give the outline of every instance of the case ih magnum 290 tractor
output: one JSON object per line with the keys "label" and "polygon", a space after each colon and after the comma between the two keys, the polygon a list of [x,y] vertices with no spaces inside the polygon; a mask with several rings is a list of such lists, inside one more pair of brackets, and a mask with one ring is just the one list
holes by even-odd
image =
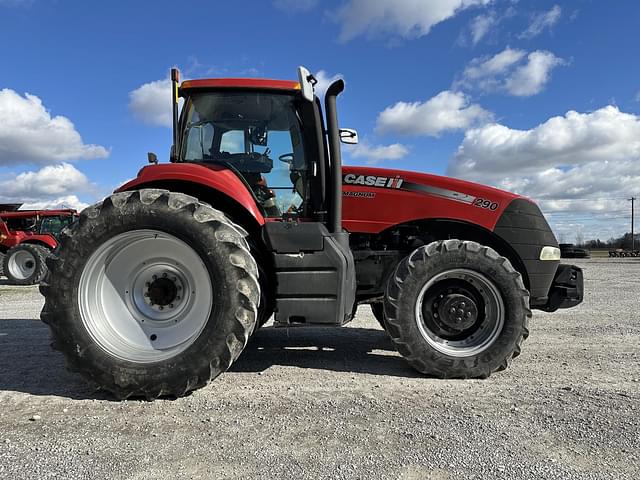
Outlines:
{"label": "case ih magnum 290 tractor", "polygon": [[[363,167],[341,167],[340,142],[355,143],[356,132],[339,128],[335,100],[345,86],[341,79],[333,83],[325,94],[326,125],[313,90],[314,78],[301,66],[298,82],[256,79],[207,79],[178,82],[178,70],[172,70],[174,135],[169,163],[162,164],[150,153],[150,164],[103,202],[83,210],[78,221],[62,233],[61,245],[48,262],[51,271],[40,288],[47,299],[41,317],[51,328],[55,348],[63,352],[71,368],[117,397],[181,395],[202,386],[232,365],[253,333],[274,314],[275,326],[341,326],[352,320],[358,304],[368,304],[402,355],[417,371],[440,378],[483,378],[506,367],[528,335],[532,308],[551,311],[576,305],[582,301],[582,271],[577,267],[560,264],[558,244],[539,209],[531,200],[481,185],[420,173]],[[178,116],[178,97],[184,98],[184,107]]]}
{"label": "case ih magnum 290 tractor", "polygon": [[63,229],[75,220],[78,213],[74,210],[30,210],[18,211],[19,205],[0,205],[0,275],[4,274],[10,283],[18,285],[30,285],[39,283],[46,273],[45,257],[57,246],[57,237]]}

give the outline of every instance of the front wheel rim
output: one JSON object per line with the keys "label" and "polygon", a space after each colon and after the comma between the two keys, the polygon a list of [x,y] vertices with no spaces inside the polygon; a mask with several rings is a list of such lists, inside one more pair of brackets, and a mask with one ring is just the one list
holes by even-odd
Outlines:
{"label": "front wheel rim", "polygon": [[19,250],[11,255],[7,263],[9,273],[15,278],[19,280],[27,280],[34,275],[36,268],[36,260],[33,254],[26,250]]}
{"label": "front wheel rim", "polygon": [[[451,269],[436,275],[427,281],[420,291],[415,307],[415,314],[418,328],[425,341],[437,351],[453,357],[467,357],[476,355],[488,349],[501,334],[505,321],[505,311],[504,302],[497,286],[483,274],[469,269]],[[443,312],[450,312],[454,317],[452,322],[441,319]]]}
{"label": "front wheel rim", "polygon": [[174,357],[192,345],[202,332],[210,316],[213,304],[212,284],[208,270],[198,253],[185,242],[166,232],[148,229],[125,232],[106,241],[90,256],[80,278],[79,289],[79,303],[80,315],[84,326],[98,346],[111,355],[124,360],[139,363],[148,363],[162,361]]}

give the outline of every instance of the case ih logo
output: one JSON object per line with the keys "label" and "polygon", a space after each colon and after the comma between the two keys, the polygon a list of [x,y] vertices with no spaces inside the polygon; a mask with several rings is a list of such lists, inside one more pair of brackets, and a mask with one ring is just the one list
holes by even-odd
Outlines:
{"label": "case ih logo", "polygon": [[379,187],[384,188],[388,188],[399,189],[403,183],[403,179],[399,177],[392,177],[370,176],[350,174],[343,175],[343,183],[347,184]]}

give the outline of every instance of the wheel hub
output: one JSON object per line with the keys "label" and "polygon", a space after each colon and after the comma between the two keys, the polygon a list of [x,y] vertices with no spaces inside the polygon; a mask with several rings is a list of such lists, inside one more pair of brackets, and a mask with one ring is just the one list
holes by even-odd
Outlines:
{"label": "wheel hub", "polygon": [[145,290],[144,295],[150,306],[174,308],[175,306],[175,302],[181,300],[181,295],[178,293],[182,291],[182,286],[176,276],[169,277],[168,273],[164,272],[159,279],[157,275],[153,275],[151,281],[145,283]]}
{"label": "wheel hub", "polygon": [[460,332],[472,327],[476,322],[478,318],[478,309],[473,299],[463,294],[449,294],[439,302],[436,302],[438,315],[445,327],[455,332]]}

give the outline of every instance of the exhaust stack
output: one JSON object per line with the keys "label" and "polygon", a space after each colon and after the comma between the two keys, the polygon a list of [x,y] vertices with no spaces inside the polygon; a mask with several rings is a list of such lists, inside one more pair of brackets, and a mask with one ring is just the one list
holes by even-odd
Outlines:
{"label": "exhaust stack", "polygon": [[329,228],[332,233],[338,233],[342,232],[342,169],[340,139],[338,120],[336,104],[336,98],[345,89],[345,84],[342,79],[338,79],[329,86],[325,95],[325,108],[327,120],[327,130],[329,150],[331,166],[331,190],[329,216]]}
{"label": "exhaust stack", "polygon": [[172,108],[173,130],[173,145],[172,145],[170,158],[171,162],[176,162],[178,158],[178,118],[179,113],[178,110],[178,102],[179,98],[178,91],[180,79],[180,73],[178,68],[172,68],[171,71],[172,97]]}

